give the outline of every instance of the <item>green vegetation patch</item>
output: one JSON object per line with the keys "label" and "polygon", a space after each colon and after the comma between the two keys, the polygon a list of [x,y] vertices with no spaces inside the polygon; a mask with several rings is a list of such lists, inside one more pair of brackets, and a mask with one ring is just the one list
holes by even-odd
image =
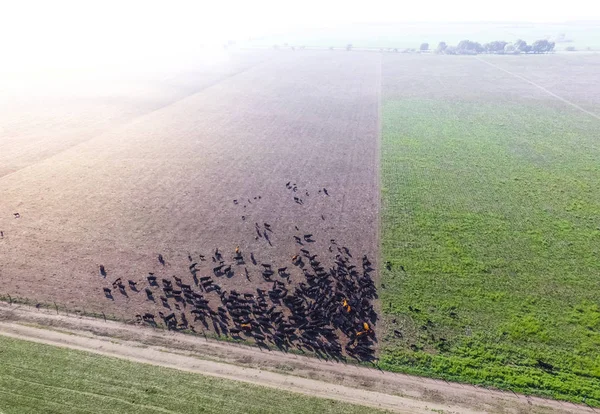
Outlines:
{"label": "green vegetation patch", "polygon": [[381,365],[387,369],[481,384],[600,406],[600,146],[598,121],[580,112],[543,107],[421,100],[391,100],[382,105],[382,255],[389,268],[383,268],[380,295],[387,330],[382,344]]}
{"label": "green vegetation patch", "polygon": [[[220,413],[361,413],[365,411],[364,407],[251,385],[246,383],[226,380],[112,358],[9,338],[0,336],[0,410],[3,414],[50,413]],[[382,412],[370,408],[369,412]]]}

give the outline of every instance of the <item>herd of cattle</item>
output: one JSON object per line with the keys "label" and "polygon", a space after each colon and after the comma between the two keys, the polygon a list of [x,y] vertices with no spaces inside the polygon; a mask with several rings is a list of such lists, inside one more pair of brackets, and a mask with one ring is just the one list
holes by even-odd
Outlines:
{"label": "herd of cattle", "polygon": [[[289,258],[288,266],[276,267],[268,263],[258,263],[253,253],[245,254],[239,247],[230,253],[233,260],[226,264],[225,252],[216,248],[210,257],[188,255],[190,280],[194,283],[186,284],[180,277],[162,278],[150,272],[141,287],[141,282],[127,281],[129,289],[134,292],[144,291],[146,300],[162,307],[160,312],[135,315],[139,322],[157,326],[161,321],[168,329],[197,332],[201,324],[203,333],[211,332],[218,336],[227,336],[234,339],[253,341],[259,346],[274,346],[284,351],[292,349],[311,352],[326,359],[344,359],[348,356],[363,361],[373,360],[376,337],[373,327],[378,319],[372,303],[378,297],[372,274],[374,270],[368,257],[355,258],[347,247],[339,246],[333,238],[329,248],[330,256],[326,264],[315,254],[308,250],[306,241],[312,241],[312,234],[294,237],[298,252]],[[223,276],[229,279],[240,274],[250,281],[249,266],[254,274],[258,270],[268,289],[257,288],[250,292],[227,291],[218,284]],[[112,288],[104,287],[104,295],[113,300],[113,291],[128,296],[126,284],[119,278],[112,283]],[[272,226],[265,222],[256,232],[267,239]],[[290,270],[295,267],[294,273],[303,275],[303,282],[291,284]],[[100,274],[106,278],[107,270],[100,264]],[[165,266],[165,257],[158,255],[159,264]],[[209,264],[212,269],[210,273],[204,270]]]}

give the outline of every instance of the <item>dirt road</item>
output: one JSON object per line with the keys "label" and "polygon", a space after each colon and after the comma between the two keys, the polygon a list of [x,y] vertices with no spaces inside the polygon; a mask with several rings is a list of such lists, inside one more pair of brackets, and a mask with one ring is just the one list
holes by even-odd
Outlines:
{"label": "dirt road", "polygon": [[83,317],[59,315],[26,307],[0,304],[0,334],[22,339],[75,349],[213,376],[328,398],[404,413],[429,413],[433,410],[446,413],[571,413],[594,412],[586,407],[469,386],[385,372],[353,365],[321,361],[297,355],[263,351],[250,347],[214,341],[182,334]]}

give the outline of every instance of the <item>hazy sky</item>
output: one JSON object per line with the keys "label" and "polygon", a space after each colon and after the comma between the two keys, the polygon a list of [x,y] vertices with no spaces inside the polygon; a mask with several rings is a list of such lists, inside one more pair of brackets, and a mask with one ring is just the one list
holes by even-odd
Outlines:
{"label": "hazy sky", "polygon": [[13,62],[30,59],[66,59],[76,53],[81,60],[87,54],[109,53],[115,56],[127,56],[133,51],[144,54],[163,47],[176,53],[197,44],[218,44],[229,38],[239,39],[296,29],[302,27],[320,27],[358,22],[463,21],[512,21],[557,22],[571,20],[600,20],[600,2],[592,0],[572,0],[565,2],[542,0],[506,0],[502,1],[446,0],[389,1],[375,0],[309,0],[295,1],[273,0],[155,1],[127,0],[49,0],[41,1],[2,0],[0,11],[0,63],[9,59]]}
{"label": "hazy sky", "polygon": [[121,29],[128,25],[135,26],[140,25],[158,30],[180,26],[207,26],[212,30],[238,30],[250,32],[289,26],[358,22],[429,21],[558,21],[588,19],[600,19],[600,3],[592,0],[572,0],[565,2],[542,0],[506,0],[502,1],[470,0],[423,0],[419,1],[377,0],[297,0],[293,1],[273,0],[152,1],[148,0],[67,0],[13,1],[5,1],[1,10],[2,23],[13,26],[34,23],[42,27],[60,29],[60,26],[68,25],[76,28],[109,29],[103,23],[114,23]]}

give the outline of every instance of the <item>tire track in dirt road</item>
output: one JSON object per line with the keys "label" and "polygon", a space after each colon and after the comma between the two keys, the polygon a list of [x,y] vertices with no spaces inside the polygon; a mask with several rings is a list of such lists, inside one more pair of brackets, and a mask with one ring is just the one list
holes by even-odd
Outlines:
{"label": "tire track in dirt road", "polygon": [[[210,340],[182,334],[84,317],[63,316],[0,303],[0,335],[79,350],[211,376],[240,381],[268,387],[404,413],[431,413],[433,409],[446,413],[574,413],[595,412],[589,408],[572,404],[429,379],[391,373],[354,365],[323,361],[298,355],[262,351],[256,348]],[[27,325],[17,324],[17,320]]]}

